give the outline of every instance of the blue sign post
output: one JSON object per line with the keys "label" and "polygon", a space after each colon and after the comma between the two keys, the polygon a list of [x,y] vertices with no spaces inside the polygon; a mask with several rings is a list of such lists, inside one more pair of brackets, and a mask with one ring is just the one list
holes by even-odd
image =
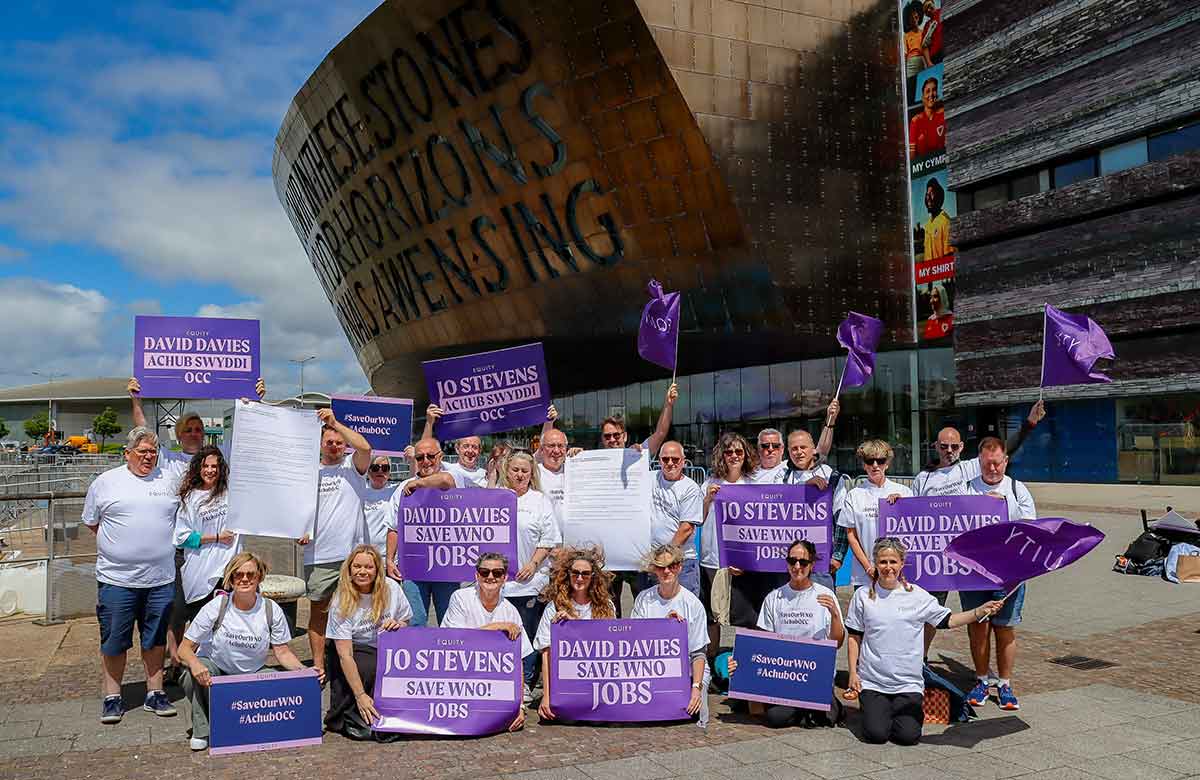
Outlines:
{"label": "blue sign post", "polygon": [[738,628],[736,634],[733,657],[737,664],[736,672],[730,676],[729,697],[734,698],[825,711],[831,710],[837,650],[837,643],[831,640],[808,640],[789,638],[779,634]]}
{"label": "blue sign post", "polygon": [[320,744],[322,740],[321,692],[317,674],[313,669],[299,671],[222,676],[212,678],[209,713],[211,726],[210,755],[270,750]]}

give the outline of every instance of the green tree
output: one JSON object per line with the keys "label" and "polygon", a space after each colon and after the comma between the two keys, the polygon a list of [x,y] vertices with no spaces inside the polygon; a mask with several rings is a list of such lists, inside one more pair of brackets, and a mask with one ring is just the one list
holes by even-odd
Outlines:
{"label": "green tree", "polygon": [[49,423],[48,412],[41,412],[24,421],[24,430],[26,435],[36,442],[42,440],[49,430]]}
{"label": "green tree", "polygon": [[100,437],[100,451],[103,451],[104,443],[107,438],[118,434],[122,431],[122,427],[118,422],[117,414],[113,408],[106,406],[102,412],[93,418],[92,425],[92,433]]}
{"label": "green tree", "polygon": [[0,440],[6,437],[10,434],[10,430],[7,426],[4,420],[0,420]]}

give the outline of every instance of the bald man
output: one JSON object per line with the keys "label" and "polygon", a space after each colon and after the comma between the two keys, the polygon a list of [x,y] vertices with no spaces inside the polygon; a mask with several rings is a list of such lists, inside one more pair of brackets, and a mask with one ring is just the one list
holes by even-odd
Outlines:
{"label": "bald man", "polygon": [[[914,480],[912,487],[915,496],[963,495],[967,493],[967,484],[981,475],[980,461],[978,457],[963,461],[961,457],[964,446],[960,432],[956,428],[947,426],[939,431],[936,444],[938,459],[937,464],[919,473]],[[1033,406],[1021,429],[1012,436],[1007,444],[1006,451],[1010,456],[1018,450],[1030,432],[1045,416],[1044,402],[1039,400]]]}

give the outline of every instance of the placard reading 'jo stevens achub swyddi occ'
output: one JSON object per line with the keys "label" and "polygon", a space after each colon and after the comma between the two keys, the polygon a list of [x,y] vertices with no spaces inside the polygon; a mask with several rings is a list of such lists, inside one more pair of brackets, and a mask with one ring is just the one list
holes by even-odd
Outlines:
{"label": "placard reading 'jo stevens achub swyddi occ'", "polygon": [[424,362],[423,366],[430,398],[443,409],[443,416],[436,422],[435,433],[442,440],[500,432],[543,423],[550,403],[550,393],[541,342],[501,350]]}
{"label": "placard reading 'jo stevens achub swyddi occ'", "polygon": [[256,397],[255,386],[261,374],[259,320],[191,317],[136,316],[133,375],[140,383],[142,396],[149,398],[198,399],[211,398],[224,399]]}

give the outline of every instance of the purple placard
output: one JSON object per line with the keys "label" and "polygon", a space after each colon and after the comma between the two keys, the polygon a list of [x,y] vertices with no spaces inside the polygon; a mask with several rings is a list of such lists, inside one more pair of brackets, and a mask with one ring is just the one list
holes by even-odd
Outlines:
{"label": "purple placard", "polygon": [[337,420],[365,437],[370,445],[373,455],[384,455],[403,456],[405,447],[410,443],[413,414],[412,400],[369,396],[335,394],[330,396],[332,410]]}
{"label": "purple placard", "polygon": [[260,353],[260,329],[259,320],[192,317],[153,316],[136,316],[133,375],[140,383],[142,396],[148,398],[203,399],[256,398],[255,386],[261,374]]}
{"label": "purple placard", "polygon": [[687,710],[691,692],[691,674],[686,623],[670,618],[628,620],[565,620],[552,625],[549,658],[551,666],[550,703],[556,717],[573,720],[622,722],[635,721],[677,720],[689,717]]}
{"label": "purple placard", "polygon": [[379,634],[374,704],[381,717],[373,727],[377,731],[445,735],[483,735],[504,732],[516,718],[523,694],[521,644],[497,630],[428,628],[405,628]]}
{"label": "purple placard", "polygon": [[736,567],[746,571],[787,572],[786,550],[796,539],[806,539],[815,544],[819,561],[828,562],[831,549],[832,525],[831,495],[829,490],[818,490],[815,486],[772,484],[737,484],[722,486],[714,501],[720,565]]}
{"label": "purple placard", "polygon": [[481,552],[500,552],[508,557],[510,579],[516,577],[518,560],[516,523],[517,503],[516,494],[506,488],[441,490],[422,487],[401,499],[397,521],[397,564],[406,578],[423,582],[465,582],[474,580],[476,563]]}
{"label": "purple placard", "polygon": [[973,529],[1010,520],[1005,500],[985,495],[961,495],[957,496],[927,496],[898,499],[894,505],[880,499],[877,523],[877,538],[888,536],[898,538],[907,549],[904,575],[909,582],[934,591],[963,590],[996,590],[996,584],[967,565],[947,557],[944,551],[949,542],[960,534]]}
{"label": "purple placard", "polygon": [[500,432],[544,423],[551,399],[541,342],[512,348],[424,362],[423,366],[430,400],[444,411],[434,427],[440,439],[455,439],[467,436]]}

